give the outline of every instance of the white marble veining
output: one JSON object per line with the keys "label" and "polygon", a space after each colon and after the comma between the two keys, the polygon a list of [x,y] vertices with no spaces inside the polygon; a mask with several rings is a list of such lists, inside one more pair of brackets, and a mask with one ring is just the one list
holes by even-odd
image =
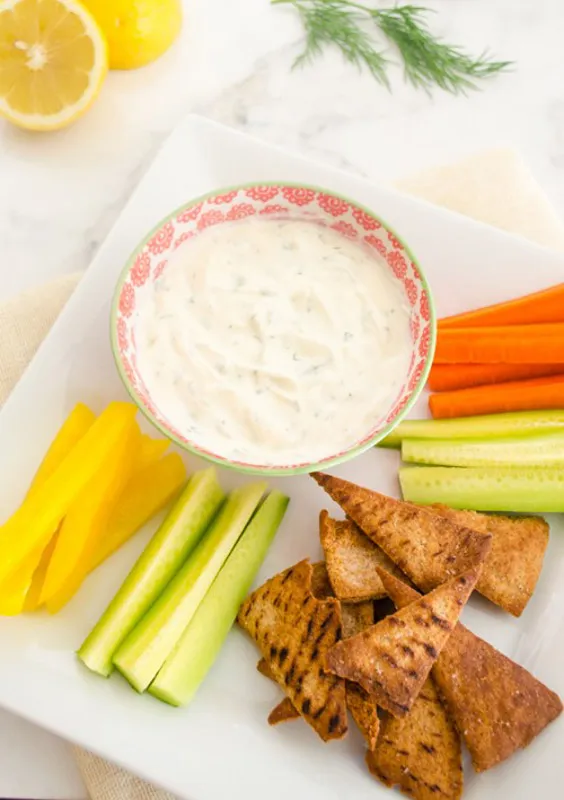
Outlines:
{"label": "white marble veining", "polygon": [[[429,166],[448,162],[488,146],[511,145],[520,150],[559,212],[564,215],[564,102],[562,38],[564,7],[560,0],[432,0],[422,3],[438,12],[430,23],[447,38],[477,52],[487,46],[500,58],[515,60],[515,70],[484,85],[483,91],[459,98],[437,93],[432,98],[403,84],[400,69],[395,72],[391,94],[332,53],[308,68],[292,72],[289,67],[299,47],[301,28],[292,9],[270,7],[267,0],[185,0],[186,16],[183,33],[175,48],[155,64],[137,72],[110,74],[99,101],[84,119],[66,131],[48,135],[26,134],[0,122],[0,300],[61,273],[85,268],[163,139],[185,112],[195,111],[306,155],[381,181],[390,181]],[[79,798],[85,794],[65,744],[0,711],[0,797]]]}

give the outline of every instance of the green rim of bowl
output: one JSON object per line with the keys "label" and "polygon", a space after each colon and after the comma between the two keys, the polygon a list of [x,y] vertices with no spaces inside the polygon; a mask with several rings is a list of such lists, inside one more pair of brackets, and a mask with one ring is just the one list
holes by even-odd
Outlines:
{"label": "green rim of bowl", "polygon": [[[346,196],[327,188],[309,184],[286,181],[255,181],[217,188],[182,204],[162,218],[143,239],[132,253],[121,271],[115,288],[111,307],[110,328],[112,353],[124,387],[141,412],[154,427],[183,450],[218,465],[241,473],[279,477],[300,475],[330,468],[346,462],[365,452],[388,436],[407,415],[419,397],[425,385],[432,365],[436,344],[437,326],[434,299],[426,276],[418,260],[404,240],[381,216],[376,214],[368,207]],[[430,336],[428,353],[424,369],[406,404],[394,420],[368,440],[337,456],[320,461],[289,467],[259,467],[242,465],[203,451],[196,446],[183,441],[155,419],[139,398],[122,367],[117,339],[117,313],[121,290],[129,275],[133,263],[151,238],[163,225],[177,217],[180,212],[212,197],[234,191],[246,190],[254,187],[288,187],[326,193],[362,210],[375,219],[398,240],[418,272],[422,287],[428,296]]]}

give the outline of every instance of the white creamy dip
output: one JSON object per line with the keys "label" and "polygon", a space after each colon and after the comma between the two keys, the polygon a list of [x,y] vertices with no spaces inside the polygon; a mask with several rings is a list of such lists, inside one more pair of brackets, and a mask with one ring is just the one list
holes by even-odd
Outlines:
{"label": "white creamy dip", "polygon": [[180,247],[139,308],[136,327],[137,365],[157,406],[165,417],[195,444],[224,457],[256,464],[288,465],[320,460],[345,450],[368,433],[393,402],[407,375],[411,351],[409,312],[401,286],[387,267],[369,248],[349,240],[333,230],[313,222],[277,219],[240,221],[210,228]]}

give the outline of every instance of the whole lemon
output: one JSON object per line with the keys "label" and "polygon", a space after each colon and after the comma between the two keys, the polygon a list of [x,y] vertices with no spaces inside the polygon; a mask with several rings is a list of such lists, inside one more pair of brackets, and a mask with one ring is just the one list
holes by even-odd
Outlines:
{"label": "whole lemon", "polygon": [[92,13],[107,38],[109,53],[109,66],[113,69],[134,69],[150,63],[160,57],[172,44],[180,31],[182,20],[182,11],[181,0],[83,0],[84,4]]}

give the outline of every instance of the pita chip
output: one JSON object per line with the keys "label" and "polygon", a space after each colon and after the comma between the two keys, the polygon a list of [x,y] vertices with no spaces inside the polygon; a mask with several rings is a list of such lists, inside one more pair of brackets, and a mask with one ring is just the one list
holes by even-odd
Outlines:
{"label": "pita chip", "polygon": [[[312,576],[311,589],[313,594],[317,599],[322,600],[334,596],[329,580],[324,562],[317,562],[312,565]],[[285,697],[282,701],[275,706],[270,713],[267,719],[269,725],[273,726],[288,721],[292,721],[300,718],[301,714],[295,707],[289,698]],[[271,669],[267,661],[263,658],[258,662],[257,667],[258,671],[266,677],[275,680]],[[344,619],[343,621],[343,631],[344,629]]]}
{"label": "pita chip", "polygon": [[[346,704],[363,735],[370,749],[374,746],[379,731],[379,721],[375,703],[361,687],[356,684],[347,683],[345,692]],[[346,604],[341,604],[342,624],[342,635],[346,637],[358,633],[374,623],[374,612],[372,603],[359,603],[354,605]],[[324,564],[321,562],[313,565],[313,574],[312,587],[317,598],[322,599],[328,596],[332,596],[332,590],[330,586]],[[268,718],[269,725],[275,725],[285,721],[290,721],[301,716],[288,698],[284,698],[271,712]],[[262,658],[256,668],[267,677],[273,677],[267,662]]]}
{"label": "pita chip", "polygon": [[[346,683],[346,704],[365,739],[369,748],[374,747],[379,729],[379,721],[375,703],[361,687],[356,684]],[[353,604],[341,604],[342,624],[342,633],[343,637],[351,636],[372,625],[374,621],[374,612],[372,602]],[[313,574],[312,587],[317,598],[322,599],[333,594],[323,562],[313,564]],[[269,725],[274,725],[299,718],[301,716],[288,698],[284,698],[271,712],[268,718]],[[257,665],[258,670],[267,677],[273,677],[267,662],[262,658]]]}
{"label": "pita chip", "polygon": [[434,800],[438,797],[448,800],[457,800],[461,797],[463,786],[463,777],[460,739],[454,725],[442,704],[432,679],[428,678],[408,715],[400,720],[388,715],[381,721],[380,733],[375,748],[366,754],[366,762],[371,773],[389,787],[397,786],[407,795],[417,800]]}
{"label": "pita chip", "polygon": [[297,719],[301,716],[289,698],[285,697],[278,705],[273,708],[268,717],[268,724],[274,726],[283,722],[290,721]]}
{"label": "pita chip", "polygon": [[[359,685],[348,682],[346,686],[346,704],[364,738],[369,749],[373,749],[376,745],[379,729],[379,721],[376,704],[364,690]],[[268,723],[272,726],[288,721],[296,720],[301,716],[287,696],[278,705],[273,708],[268,717]]]}
{"label": "pita chip", "polygon": [[359,683],[382,709],[397,717],[403,717],[408,713],[422,688],[438,655],[444,647],[475,584],[478,576],[478,569],[474,568],[461,575],[451,579],[420,599],[355,636],[337,643],[328,650],[326,660],[327,668],[340,677]]}
{"label": "pita chip", "polygon": [[355,603],[385,597],[385,592],[376,570],[378,566],[393,574],[400,574],[395,565],[377,545],[363,533],[351,519],[337,520],[331,518],[325,510],[320,512],[320,539],[325,555],[327,570],[335,595],[344,602]]}
{"label": "pita chip", "polygon": [[398,567],[404,573],[424,592],[430,591],[450,578],[460,575],[483,563],[491,548],[491,536],[471,530],[424,508],[398,500],[324,473],[311,473],[314,479],[361,529],[371,540],[375,542]]}
{"label": "pita chip", "polygon": [[[347,706],[356,724],[363,735],[369,749],[375,746],[380,727],[376,704],[367,692],[359,685],[349,681],[346,685],[346,700]],[[372,601],[353,604],[341,603],[343,639],[356,635],[374,624],[374,609]]]}
{"label": "pita chip", "polygon": [[372,602],[366,602],[362,603],[352,604],[341,603],[342,627],[343,640],[357,634],[374,624],[374,608]]}
{"label": "pita chip", "polygon": [[[490,769],[508,758],[519,749],[527,747],[540,732],[562,713],[562,704],[558,696],[530,674],[527,670],[512,661],[459,623],[434,665],[432,674],[438,689],[470,753],[474,767],[478,773]],[[393,576],[382,574],[383,583],[397,607],[407,610],[417,601],[418,593]]]}
{"label": "pita chip", "polygon": [[294,705],[324,741],[343,737],[347,729],[347,721],[344,682],[324,671],[325,656],[329,648],[340,639],[342,630],[339,600],[333,599],[318,601],[311,592],[313,566],[307,561],[302,562],[273,577],[251,594],[244,602],[238,614],[238,623],[257,643],[274,677]]}
{"label": "pita chip", "polygon": [[312,580],[311,589],[314,596],[315,597],[320,600],[324,600],[328,598],[333,598],[335,595],[331,585],[325,563],[323,562],[317,562],[312,565]]}
{"label": "pita chip", "polygon": [[486,559],[476,587],[477,591],[494,603],[515,616],[520,616],[531,598],[539,578],[549,538],[549,525],[540,517],[510,517],[498,515],[489,515],[472,511],[455,510],[445,506],[438,505],[429,507],[433,512],[449,519],[455,523],[492,536],[492,544],[490,552]]}

